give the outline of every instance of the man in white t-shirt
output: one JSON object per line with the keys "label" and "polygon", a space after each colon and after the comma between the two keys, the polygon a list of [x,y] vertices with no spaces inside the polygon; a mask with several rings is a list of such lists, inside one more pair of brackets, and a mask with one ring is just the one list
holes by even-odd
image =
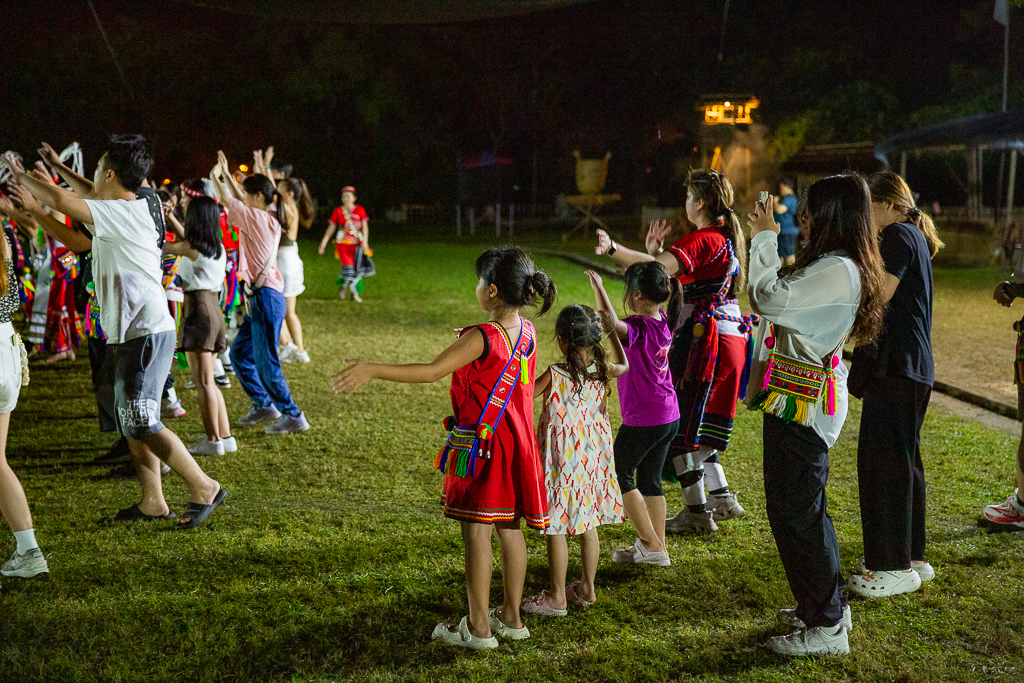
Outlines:
{"label": "man in white t-shirt", "polygon": [[163,497],[160,474],[161,460],[186,480],[191,501],[177,528],[191,528],[202,523],[223,500],[226,494],[221,485],[203,472],[179,438],[159,421],[161,392],[171,365],[176,345],[175,324],[168,311],[161,279],[161,252],[152,236],[154,229],[147,202],[135,197],[153,163],[146,140],[140,135],[113,135],[106,153],[99,159],[88,199],[12,168],[14,181],[24,186],[41,202],[84,224],[92,234],[93,271],[101,326],[104,331],[115,374],[114,386],[117,429],[127,438],[142,488],[142,501],[117,513],[119,521],[173,517]]}

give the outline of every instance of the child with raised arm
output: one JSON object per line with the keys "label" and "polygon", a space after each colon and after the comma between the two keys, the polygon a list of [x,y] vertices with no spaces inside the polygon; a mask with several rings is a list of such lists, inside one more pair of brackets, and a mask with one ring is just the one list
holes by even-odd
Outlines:
{"label": "child with raised arm", "polygon": [[[521,610],[547,616],[566,616],[569,602],[586,608],[596,602],[595,580],[599,556],[598,525],[621,523],[622,499],[613,461],[612,434],[606,402],[610,379],[623,375],[628,369],[621,343],[612,335],[612,359],[608,357],[602,345],[603,329],[601,318],[592,308],[581,305],[571,305],[561,311],[556,322],[556,336],[564,361],[550,366],[537,380],[535,395],[545,397],[537,433],[547,486],[550,525],[545,529],[550,580],[548,589],[523,601]],[[582,563],[582,578],[567,587],[565,583],[568,563],[567,534],[579,537]]]}
{"label": "child with raised arm", "polygon": [[[523,517],[531,528],[542,530],[549,526],[547,497],[533,423],[533,406],[537,335],[532,324],[520,316],[520,310],[541,300],[541,315],[551,308],[557,289],[545,273],[537,271],[527,254],[517,248],[490,249],[476,260],[476,299],[489,317],[487,323],[462,329],[459,338],[430,363],[401,365],[351,361],[346,369],[333,377],[333,391],[350,395],[370,378],[414,384],[435,382],[450,374],[453,416],[445,422],[450,434],[434,463],[445,475],[443,492],[444,516],[462,522],[469,615],[456,624],[441,622],[431,636],[458,647],[495,648],[498,644],[493,634],[517,640],[530,637],[519,616],[527,563],[526,545],[519,523]],[[492,533],[496,528],[501,550],[504,597],[503,606],[488,610],[492,565]]]}
{"label": "child with raised arm", "polygon": [[[622,343],[629,371],[617,381],[623,423],[614,442],[615,466],[626,512],[638,535],[634,546],[614,552],[613,561],[621,563],[642,563],[668,567],[671,563],[665,542],[666,502],[661,486],[661,475],[669,447],[678,432],[680,415],[668,363],[673,330],[681,315],[683,300],[681,286],[657,260],[633,263],[625,272],[626,308],[636,313],[619,321],[598,273],[588,271],[597,300],[597,306],[612,334]],[[660,307],[667,303],[668,313]]]}

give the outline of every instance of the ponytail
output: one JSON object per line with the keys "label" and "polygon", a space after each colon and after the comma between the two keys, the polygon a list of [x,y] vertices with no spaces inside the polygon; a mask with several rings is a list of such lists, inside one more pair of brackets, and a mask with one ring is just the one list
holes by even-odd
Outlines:
{"label": "ponytail", "polygon": [[542,315],[548,311],[552,306],[554,302],[556,291],[553,283],[546,273],[537,270],[527,281],[527,285],[524,289],[524,293],[527,297],[538,296],[542,299],[542,303],[539,314]]}
{"label": "ponytail", "polygon": [[538,296],[542,302],[540,314],[546,313],[553,305],[556,295],[555,285],[545,273],[536,270],[532,261],[524,251],[516,246],[506,248],[493,248],[483,253],[477,260],[475,266],[476,276],[489,285],[493,284],[498,289],[498,294],[506,306],[517,309],[536,304]]}
{"label": "ponytail", "polygon": [[917,208],[913,195],[905,180],[898,174],[890,170],[885,170],[873,175],[868,182],[872,203],[889,203],[893,209],[903,214],[908,221],[920,229],[927,241],[931,257],[933,257],[945,246],[938,234],[931,217]]}
{"label": "ponytail", "polygon": [[275,211],[276,217],[283,230],[287,230],[287,220],[285,207],[283,198],[279,191],[275,187],[273,194],[273,199],[275,206]]}
{"label": "ponytail", "polygon": [[677,278],[671,278],[669,287],[670,291],[670,297],[667,306],[667,323],[670,330],[675,331],[682,318],[684,302],[683,287]]}
{"label": "ponytail", "polygon": [[746,287],[747,253],[746,237],[734,208],[735,195],[733,187],[727,175],[712,170],[694,169],[689,172],[685,185],[695,198],[703,201],[709,215],[724,221],[723,233],[731,241],[734,253],[739,265],[738,270],[733,276],[728,294],[729,298],[735,298],[737,293]]}
{"label": "ponytail", "polygon": [[315,217],[315,208],[308,188],[304,180],[297,178],[287,178],[282,181],[293,196],[298,212],[300,226],[307,229],[311,227]]}
{"label": "ponytail", "polygon": [[[607,386],[610,381],[607,354],[602,346],[603,330],[600,316],[590,307],[583,305],[573,305],[565,308],[560,312],[555,324],[556,336],[566,345],[565,358],[566,371],[573,383],[575,396],[582,396],[585,381],[599,381]],[[595,366],[594,372],[588,370],[591,363]]]}

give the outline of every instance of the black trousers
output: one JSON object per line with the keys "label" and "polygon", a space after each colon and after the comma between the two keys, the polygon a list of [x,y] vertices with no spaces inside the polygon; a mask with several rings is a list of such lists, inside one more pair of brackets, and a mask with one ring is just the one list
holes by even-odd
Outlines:
{"label": "black trousers", "polygon": [[925,551],[925,515],[926,487],[920,449],[920,433],[932,390],[928,385],[903,377],[872,378],[865,386],[857,455],[860,504],[866,568],[876,571],[894,571],[910,569],[912,560],[923,560]]}
{"label": "black trousers", "polygon": [[114,405],[114,387],[113,364],[107,361],[107,345],[105,341],[91,336],[88,340],[89,357],[91,369],[91,376],[98,409],[100,432],[117,431],[116,412]]}
{"label": "black trousers", "polygon": [[763,419],[763,462],[767,515],[790,586],[797,603],[796,614],[808,627],[834,626],[840,622],[846,599],[842,589],[845,583],[840,571],[838,542],[832,520],[828,514],[825,490],[829,472],[828,447],[812,428],[788,422],[767,413]]}

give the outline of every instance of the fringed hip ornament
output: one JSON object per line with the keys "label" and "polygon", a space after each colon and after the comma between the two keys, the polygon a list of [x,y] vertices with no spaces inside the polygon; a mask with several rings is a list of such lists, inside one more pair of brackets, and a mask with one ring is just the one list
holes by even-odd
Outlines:
{"label": "fringed hip ornament", "polygon": [[772,326],[764,345],[770,350],[761,389],[751,402],[752,407],[787,421],[809,426],[813,424],[817,406],[824,390],[830,395],[825,406],[826,414],[835,415],[835,381],[834,368],[838,360],[833,352],[833,367],[827,370],[822,366],[789,357],[776,351],[777,340]]}
{"label": "fringed hip ornament", "polygon": [[15,333],[15,341],[20,351],[20,356],[22,372],[21,383],[22,386],[28,386],[30,382],[30,374],[28,353],[22,338],[20,334]]}

